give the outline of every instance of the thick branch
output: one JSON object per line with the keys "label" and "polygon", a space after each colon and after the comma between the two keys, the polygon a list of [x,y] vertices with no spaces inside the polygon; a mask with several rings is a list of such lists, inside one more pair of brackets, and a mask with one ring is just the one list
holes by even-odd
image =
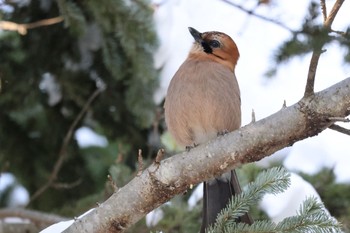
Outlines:
{"label": "thick branch", "polygon": [[350,113],[350,77],[327,89],[312,96],[304,98],[294,105],[282,109],[269,117],[243,127],[236,131],[225,135],[193,149],[189,152],[184,152],[152,165],[115,193],[105,202],[84,217],[78,220],[64,232],[122,232],[152,210],[169,200],[176,195],[184,192],[189,186],[211,178],[246,163],[257,161],[285,147],[290,146],[297,141],[316,135],[331,125],[330,117],[347,117]]}

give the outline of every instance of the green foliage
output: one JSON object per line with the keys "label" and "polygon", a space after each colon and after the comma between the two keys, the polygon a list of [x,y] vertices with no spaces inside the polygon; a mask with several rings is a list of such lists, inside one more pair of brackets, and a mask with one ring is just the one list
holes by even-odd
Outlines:
{"label": "green foliage", "polygon": [[249,184],[247,188],[240,195],[236,195],[228,205],[218,216],[215,225],[208,228],[207,231],[213,233],[256,232],[274,233],[281,232],[305,232],[312,233],[341,232],[340,224],[335,219],[328,215],[324,207],[321,203],[318,203],[316,198],[312,197],[305,200],[296,216],[293,216],[285,219],[277,224],[267,220],[259,221],[255,221],[251,226],[243,223],[236,223],[235,219],[248,212],[251,206],[256,205],[258,201],[262,198],[263,194],[268,193],[276,194],[284,191],[290,185],[290,177],[286,170],[282,168],[272,168],[268,170],[260,173],[255,181]]}
{"label": "green foliage", "polygon": [[315,49],[321,49],[324,44],[331,42],[331,37],[328,35],[329,31],[323,28],[323,25],[318,24],[317,20],[320,16],[320,7],[318,3],[311,1],[309,7],[307,16],[305,18],[300,30],[293,34],[291,38],[283,43],[277,51],[275,59],[277,63],[285,62],[294,57],[297,56],[303,55]]}
{"label": "green foliage", "polygon": [[350,232],[350,184],[341,184],[335,182],[335,177],[333,169],[329,169],[325,168],[318,173],[313,175],[302,174],[303,178],[305,179],[313,185],[319,194],[325,205],[330,214],[338,219],[343,225],[346,231],[346,232]]}
{"label": "green foliage", "polygon": [[245,213],[249,211],[250,207],[257,203],[262,198],[265,193],[271,193],[276,194],[281,192],[285,190],[290,184],[290,176],[285,169],[281,168],[273,168],[266,171],[260,173],[256,180],[248,185],[247,189],[239,195],[234,196],[231,201],[228,205],[226,209],[222,210],[218,216],[215,226],[209,229],[208,232],[223,232],[227,227],[231,227],[236,224],[235,219],[241,216]]}
{"label": "green foliage", "polygon": [[[8,171],[14,173],[19,180],[32,194],[46,182],[58,157],[63,141],[69,129],[87,101],[98,88],[101,92],[93,103],[89,105],[85,116],[75,128],[86,125],[106,136],[111,144],[108,148],[94,148],[80,149],[73,137],[66,151],[68,155],[58,176],[58,183],[70,184],[80,180],[79,186],[68,189],[50,189],[41,196],[39,201],[32,202],[30,207],[48,211],[62,207],[63,202],[68,205],[89,194],[97,194],[104,185],[109,168],[118,157],[119,153],[123,153],[123,161],[132,170],[136,157],[137,151],[140,147],[147,154],[147,141],[148,129],[154,119],[155,106],[152,96],[157,84],[157,74],[153,67],[152,52],[156,47],[156,36],[152,23],[152,12],[146,0],[128,2],[121,0],[97,1],[51,0],[47,1],[32,1],[26,6],[20,6],[13,2],[14,12],[2,14],[4,20],[20,23],[30,23],[59,16],[64,17],[64,22],[30,29],[24,37],[15,32],[4,32],[0,34],[0,77],[1,81],[0,102],[0,164],[10,163]],[[41,86],[45,76],[50,76],[58,99],[55,103],[49,101],[53,93]]]}

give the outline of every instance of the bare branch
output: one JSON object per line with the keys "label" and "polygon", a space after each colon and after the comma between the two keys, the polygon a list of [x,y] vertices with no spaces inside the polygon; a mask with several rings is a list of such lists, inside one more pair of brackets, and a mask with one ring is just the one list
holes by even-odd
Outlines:
{"label": "bare branch", "polygon": [[[323,51],[322,50],[323,45],[320,45],[320,47],[314,49],[310,63],[306,86],[305,90],[304,97],[307,97],[314,94],[314,84],[317,67],[320,56],[321,55]],[[329,15],[324,21],[324,27],[330,31],[331,31],[331,26],[344,0],[337,0],[333,6],[333,7]],[[325,1],[321,0],[321,4],[323,15],[326,16],[326,6]]]}
{"label": "bare branch", "polygon": [[256,122],[256,118],[254,109],[252,109],[251,118],[252,118],[251,121],[252,123]]}
{"label": "bare branch", "polygon": [[68,219],[67,218],[56,215],[41,212],[37,211],[18,208],[6,208],[4,209],[0,209],[0,219],[8,217],[16,217],[24,219],[27,219],[34,223],[34,224],[43,228],[58,222],[63,221],[67,221]]}
{"label": "bare branch", "polygon": [[318,63],[320,56],[322,53],[322,51],[318,51],[314,50],[314,51],[312,54],[311,60],[310,62],[308,74],[306,86],[305,90],[304,97],[306,97],[310,96],[314,94],[314,85],[315,79]]}
{"label": "bare branch", "polygon": [[118,190],[118,186],[117,186],[115,181],[113,179],[109,173],[107,177],[107,178],[111,187],[112,187],[114,193],[115,192]]}
{"label": "bare branch", "polygon": [[138,154],[138,169],[137,176],[140,176],[142,174],[143,168],[143,164],[142,151],[143,150],[139,149]]}
{"label": "bare branch", "polygon": [[220,0],[248,14],[249,15],[253,15],[253,16],[263,20],[274,24],[294,34],[297,32],[293,30],[281,22],[278,21],[262,15],[256,13],[252,10],[247,9],[238,4],[228,0]]}
{"label": "bare branch", "polygon": [[157,155],[154,162],[157,164],[161,164],[160,163],[164,155],[165,151],[163,148],[161,149],[159,149],[157,153]]}
{"label": "bare branch", "polygon": [[65,136],[59,152],[57,161],[56,161],[53,169],[47,182],[39,189],[33,194],[31,198],[29,203],[33,201],[39,197],[41,195],[50,187],[51,187],[54,182],[57,178],[59,172],[68,154],[67,153],[67,149],[70,141],[73,135],[75,129],[80,121],[88,110],[91,104],[104,89],[98,88],[92,93],[92,94],[89,98],[84,105],[82,109],[73,122],[70,126]]}
{"label": "bare branch", "polygon": [[345,0],[337,0],[333,6],[333,8],[332,8],[330,13],[326,20],[325,19],[324,25],[327,29],[331,29],[332,24],[338,12],[344,1]]}
{"label": "bare branch", "polygon": [[81,184],[82,180],[81,178],[80,178],[75,181],[70,183],[61,183],[53,182],[51,186],[56,189],[70,189],[75,187]]}
{"label": "bare branch", "polygon": [[286,100],[284,100],[283,103],[282,108],[286,108],[287,107]]}
{"label": "bare branch", "polygon": [[327,11],[326,4],[325,0],[320,0],[321,7],[322,11],[323,19],[324,17],[324,23],[327,19]]}
{"label": "bare branch", "polygon": [[336,122],[334,121],[343,122],[348,122],[346,123],[350,122],[350,119],[342,117],[329,117],[330,122],[331,121],[332,121]]}
{"label": "bare branch", "polygon": [[350,129],[347,129],[335,124],[334,124],[330,126],[329,125],[329,129],[335,130],[336,131],[350,136]]}
{"label": "bare branch", "polygon": [[216,177],[243,164],[257,161],[283,148],[291,145],[297,141],[316,135],[327,128],[333,123],[328,120],[332,116],[345,117],[350,114],[350,77],[312,96],[302,99],[294,105],[282,109],[276,113],[266,118],[245,126],[235,131],[219,137],[207,143],[193,148],[188,152],[181,153],[161,161],[159,166],[154,163],[131,181],[98,207],[77,221],[67,229],[64,233],[97,232],[122,232],[149,212],[172,198],[176,195],[185,192],[191,185]]}
{"label": "bare branch", "polygon": [[18,24],[13,22],[7,21],[0,21],[0,29],[12,31],[16,31],[20,34],[23,35],[27,34],[27,30],[29,29],[33,29],[38,27],[47,26],[59,23],[63,21],[64,20],[63,17],[59,16],[53,18],[41,20],[36,22],[25,24]]}

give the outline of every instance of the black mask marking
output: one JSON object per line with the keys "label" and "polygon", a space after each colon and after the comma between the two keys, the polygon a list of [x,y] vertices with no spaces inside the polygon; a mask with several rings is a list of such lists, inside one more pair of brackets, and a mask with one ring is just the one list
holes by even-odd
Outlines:
{"label": "black mask marking", "polygon": [[212,49],[207,42],[203,41],[202,40],[201,45],[203,48],[205,53],[210,53],[211,54],[213,52]]}

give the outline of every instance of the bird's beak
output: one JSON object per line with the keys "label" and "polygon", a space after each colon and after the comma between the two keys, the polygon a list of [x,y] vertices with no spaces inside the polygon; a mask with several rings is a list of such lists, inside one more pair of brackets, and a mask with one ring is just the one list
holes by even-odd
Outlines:
{"label": "bird's beak", "polygon": [[201,43],[203,41],[202,37],[202,33],[199,32],[195,29],[191,27],[188,27],[189,31],[195,40],[196,42]]}

